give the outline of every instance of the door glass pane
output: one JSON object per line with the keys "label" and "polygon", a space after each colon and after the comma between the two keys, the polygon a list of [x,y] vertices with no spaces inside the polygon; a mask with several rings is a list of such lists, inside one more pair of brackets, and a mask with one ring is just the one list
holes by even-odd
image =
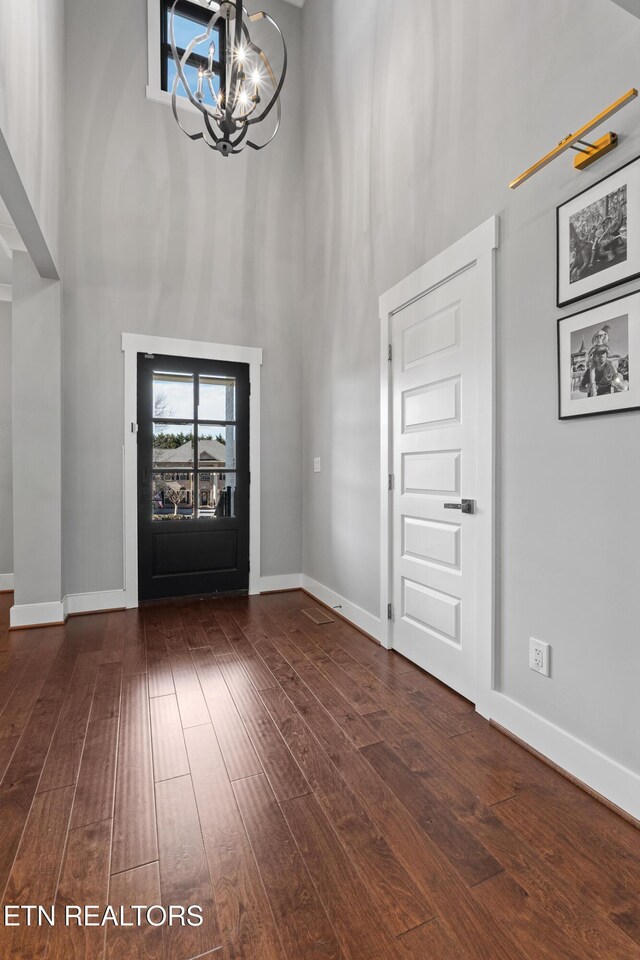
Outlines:
{"label": "door glass pane", "polygon": [[236,474],[215,472],[199,471],[199,493],[198,516],[211,518],[236,517]]}
{"label": "door glass pane", "polygon": [[178,423],[167,424],[154,424],[153,455],[153,468],[163,469],[167,464],[176,469],[193,467],[194,455],[194,428],[193,423]]}
{"label": "door glass pane", "polygon": [[229,469],[236,469],[236,427],[217,424],[200,424],[198,430],[198,451],[199,467],[209,466],[213,469],[217,467],[225,467]]}
{"label": "door glass pane", "polygon": [[153,411],[152,415],[154,419],[181,419],[192,420],[194,415],[194,377],[188,374],[154,373],[153,378]]}
{"label": "door glass pane", "polygon": [[236,417],[236,404],[235,400],[236,388],[236,378],[205,376],[200,376],[199,385],[199,405],[198,416],[200,420],[217,421],[233,421]]}
{"label": "door glass pane", "polygon": [[192,472],[177,471],[171,472],[165,471],[152,474],[152,513],[154,521],[177,521],[192,520],[194,513],[194,476]]}

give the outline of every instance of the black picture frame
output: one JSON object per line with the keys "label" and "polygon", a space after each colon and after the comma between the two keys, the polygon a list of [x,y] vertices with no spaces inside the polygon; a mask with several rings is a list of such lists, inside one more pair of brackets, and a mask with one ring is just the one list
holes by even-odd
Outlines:
{"label": "black picture frame", "polygon": [[[557,322],[558,408],[558,420],[567,420],[640,410],[640,291],[633,291],[622,296],[559,318]],[[617,344],[624,341],[624,322],[626,318],[626,363],[627,390],[594,396],[575,397],[573,388],[578,371],[574,372],[573,359],[579,355],[571,350],[571,334],[579,334],[586,352],[591,350],[584,341],[593,330],[592,336],[615,323],[618,323]],[[612,354],[616,345],[608,339],[607,344]],[[573,402],[579,405],[573,413]],[[618,363],[616,370],[621,369]]]}
{"label": "black picture frame", "polygon": [[[632,159],[565,201],[556,208],[556,302],[558,307],[563,308],[595,295],[640,278],[640,155]],[[623,180],[626,188],[625,221],[626,254],[624,260],[614,260],[613,264],[595,268],[585,277],[571,281],[569,272],[570,266],[569,248],[570,224],[573,208],[581,212],[602,200],[606,200],[621,189]],[[633,228],[631,237],[628,229],[631,210]],[[597,283],[597,277],[602,277],[603,283]],[[573,282],[581,285],[571,289]]]}

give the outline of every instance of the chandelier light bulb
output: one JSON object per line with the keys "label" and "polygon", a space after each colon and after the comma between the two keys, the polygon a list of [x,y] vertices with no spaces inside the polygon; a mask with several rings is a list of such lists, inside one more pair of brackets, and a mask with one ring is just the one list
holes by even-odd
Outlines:
{"label": "chandelier light bulb", "polygon": [[[246,146],[258,151],[275,139],[281,120],[280,96],[287,71],[287,51],[283,36],[276,22],[265,12],[248,14],[241,0],[225,0],[210,6],[211,16],[208,22],[199,27],[203,32],[193,38],[185,49],[178,50],[175,37],[175,19],[179,0],[174,1],[170,19],[170,44],[176,67],[176,74],[171,92],[174,117],[182,130],[193,140],[201,140],[224,156],[240,153]],[[277,49],[281,47],[279,74],[275,71],[267,54],[254,40],[251,32],[254,25],[261,22],[270,27]],[[179,115],[179,99],[182,94],[200,113],[203,128],[193,133],[183,124]],[[268,119],[272,121],[264,126],[270,128],[267,138],[254,139],[253,128]],[[195,91],[190,84],[186,69],[197,66],[197,83]],[[195,48],[209,42],[207,60]],[[205,82],[212,97],[205,104]]]}
{"label": "chandelier light bulb", "polygon": [[204,70],[201,65],[198,71],[198,81],[196,93],[195,95],[198,102],[202,103],[204,99],[203,85],[204,79]]}

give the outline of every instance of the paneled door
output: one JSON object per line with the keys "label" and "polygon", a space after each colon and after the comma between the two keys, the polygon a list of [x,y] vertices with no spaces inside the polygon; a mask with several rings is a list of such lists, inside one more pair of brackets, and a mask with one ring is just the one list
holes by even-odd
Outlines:
{"label": "paneled door", "polygon": [[138,560],[139,599],[143,600],[248,591],[249,579],[249,366],[245,364],[138,354]]}
{"label": "paneled door", "polygon": [[475,703],[476,682],[478,574],[477,512],[484,504],[476,502],[478,473],[478,334],[475,320],[477,267],[473,265],[425,293],[417,286],[410,302],[391,317],[392,361],[392,558],[393,648]]}

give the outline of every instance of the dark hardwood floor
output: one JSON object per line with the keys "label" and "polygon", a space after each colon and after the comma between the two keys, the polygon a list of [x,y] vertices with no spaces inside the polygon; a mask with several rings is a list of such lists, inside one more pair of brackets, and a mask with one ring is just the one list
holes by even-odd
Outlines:
{"label": "dark hardwood floor", "polygon": [[200,927],[0,926],[0,958],[68,960],[189,960],[198,956],[231,960],[610,960],[640,959],[640,832],[478,718],[471,706],[400,657],[378,647],[341,621],[316,627],[301,611],[314,603],[296,592],[258,598],[165,603],[134,611],[74,618],[61,628],[8,632],[9,595],[0,596],[0,880],[5,904],[56,904],[58,918],[66,905],[126,906],[162,904],[203,906],[205,920]]}

